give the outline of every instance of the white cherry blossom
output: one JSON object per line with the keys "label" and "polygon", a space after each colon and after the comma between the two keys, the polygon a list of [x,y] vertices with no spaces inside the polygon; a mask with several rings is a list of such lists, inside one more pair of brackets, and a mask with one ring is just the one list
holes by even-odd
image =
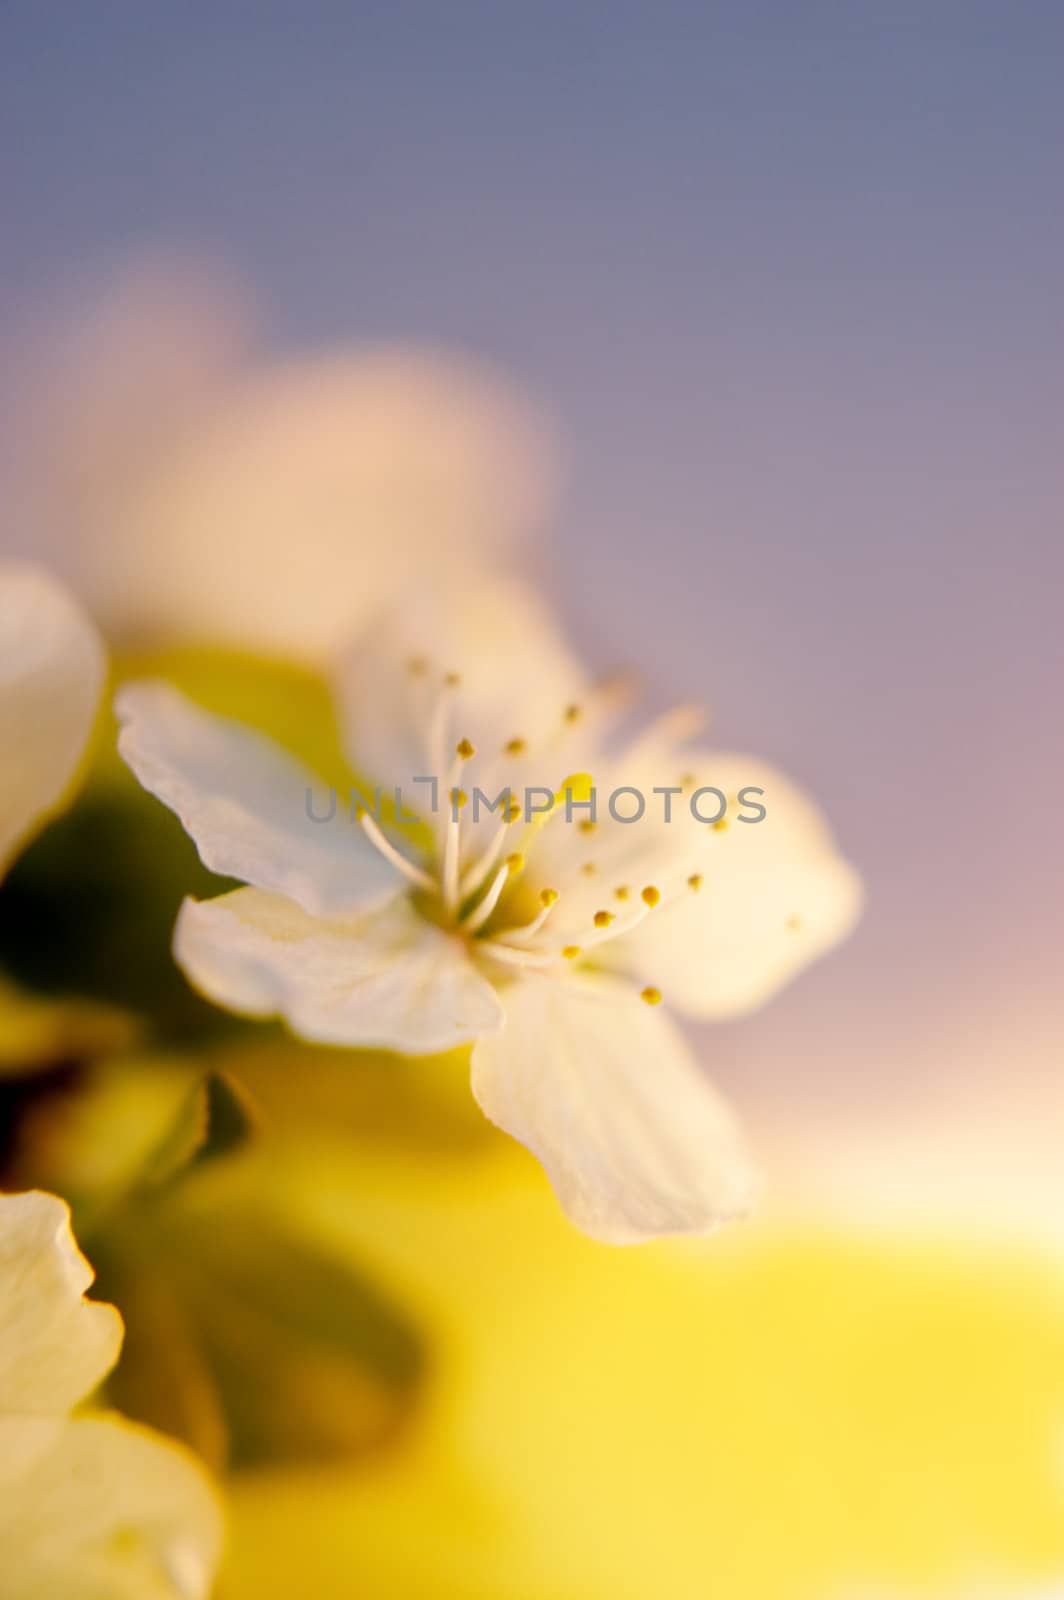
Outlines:
{"label": "white cherry blossom", "polygon": [[[218,1003],[251,1016],[281,1015],[300,1036],[324,1043],[428,1054],[471,1043],[473,1092],[487,1115],[538,1155],[572,1221],[595,1237],[615,1242],[710,1229],[748,1208],[754,1182],[735,1124],[659,1003],[664,995],[690,1017],[734,1016],[756,1005],[850,930],[859,906],[859,886],[812,802],[760,762],[695,746],[696,715],[686,708],[626,741],[615,732],[623,697],[617,683],[590,685],[534,598],[522,588],[490,582],[418,598],[365,634],[339,665],[338,700],[351,764],[365,780],[364,804],[328,817],[320,786],[265,738],[208,714],[162,682],[135,682],[119,694],[120,750],[141,781],[180,816],[208,866],[249,885],[208,902],[185,901],[175,933],[175,957],[196,988]],[[645,818],[630,824],[609,813],[608,797],[624,785],[648,798]],[[744,822],[735,802],[740,785],[764,792],[765,819]],[[707,823],[700,792],[722,787],[727,814]],[[389,820],[373,786],[399,799],[403,813]],[[671,818],[664,817],[663,787],[672,788]]]}

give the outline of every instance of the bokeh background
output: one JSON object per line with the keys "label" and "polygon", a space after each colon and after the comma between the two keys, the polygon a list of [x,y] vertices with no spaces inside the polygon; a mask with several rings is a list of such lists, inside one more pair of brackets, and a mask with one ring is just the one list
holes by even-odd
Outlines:
{"label": "bokeh background", "polygon": [[1064,1247],[1064,854],[1061,843],[1064,544],[1064,10],[1046,0],[924,0],[783,4],[339,4],[29,5],[12,0],[0,9],[0,324],[13,344],[51,303],[79,309],[134,260],[214,262],[253,287],[272,351],[284,357],[348,341],[441,347],[500,376],[542,417],[558,467],[533,509],[540,569],[592,661],[640,665],[652,703],[707,698],[720,743],[774,758],[818,794],[868,887],[867,916],[853,939],[752,1019],[700,1032],[703,1057],[742,1112],[768,1177],[768,1210],[913,1230],[960,1229]]}
{"label": "bokeh background", "polygon": [[216,258],[250,277],[275,344],[291,351],[340,338],[439,344],[486,361],[520,385],[553,423],[563,454],[551,568],[556,588],[593,656],[648,665],[657,696],[708,697],[721,742],[775,756],[821,795],[868,883],[869,911],[857,939],[758,1017],[705,1040],[715,1067],[793,1182],[904,1210],[983,1213],[1064,1234],[1062,1107],[1061,593],[1064,582],[1064,193],[1064,16],[1052,2],[633,4],[233,4],[162,7],[102,0],[90,7],[7,4],[0,15],[1,317],[21,322],[47,283],[70,293],[147,249]]}

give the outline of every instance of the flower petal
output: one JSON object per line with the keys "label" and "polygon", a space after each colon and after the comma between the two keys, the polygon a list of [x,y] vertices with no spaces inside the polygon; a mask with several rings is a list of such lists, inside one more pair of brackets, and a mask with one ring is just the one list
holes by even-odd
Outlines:
{"label": "flower petal", "polygon": [[504,991],[506,1031],[478,1042],[472,1056],[472,1091],[488,1118],[526,1145],[543,1164],[566,1213],[579,1228],[605,1242],[628,1243],[668,1234],[707,1232],[748,1209],[756,1186],[731,1114],[701,1072],[669,1019],[646,1005],[626,984],[604,977],[574,977],[561,981],[540,976],[523,978]]}
{"label": "flower petal", "polygon": [[[730,805],[728,826],[719,832],[696,824],[705,844],[701,855],[690,860],[703,879],[699,893],[681,894],[631,932],[603,948],[603,958],[612,966],[659,986],[674,1007],[699,1018],[722,1018],[750,1012],[849,933],[859,916],[862,897],[860,879],[838,852],[824,818],[813,802],[786,777],[751,757],[712,754],[698,757],[692,766],[706,772],[705,780],[731,798],[748,785],[764,791],[762,797],[751,797],[745,815],[759,802],[766,810],[762,821],[744,822]],[[716,811],[716,802],[708,796],[703,803],[707,815]],[[689,814],[673,831],[692,829]]]}
{"label": "flower petal", "polygon": [[28,1412],[44,1414],[65,1413],[99,1383],[116,1359],[121,1339],[121,1322],[114,1308],[83,1299],[95,1275],[73,1239],[68,1206],[54,1195],[33,1191],[0,1197],[0,1344],[0,1413]]}
{"label": "flower petal", "polygon": [[[454,586],[419,590],[357,639],[339,663],[336,686],[348,756],[357,771],[389,788],[401,785],[409,807],[425,814],[427,787],[412,784],[415,777],[435,775],[443,785],[448,773],[438,770],[428,734],[445,675],[455,673],[460,681],[453,690],[441,745],[445,763],[451,762],[458,739],[469,738],[478,756],[463,769],[463,785],[477,784],[492,798],[508,781],[556,783],[573,765],[563,748],[571,730],[565,719],[566,707],[579,698],[586,678],[535,593],[514,580],[465,578]],[[504,754],[504,746],[519,738],[540,764],[534,778]]]}
{"label": "flower petal", "polygon": [[113,1307],[83,1299],[95,1275],[75,1243],[67,1204],[52,1195],[36,1191],[0,1197],[0,1479],[6,1478],[47,1447],[63,1416],[99,1383],[115,1362],[122,1339],[121,1319]]}
{"label": "flower petal", "polygon": [[3,348],[0,363],[0,474],[6,498],[2,546],[47,554],[113,634],[235,643],[320,660],[419,575],[500,553],[544,525],[553,495],[552,444],[526,400],[477,363],[418,346],[335,346],[279,362],[256,350],[254,287],[195,261],[146,258],[107,276],[106,285],[84,284],[76,306],[49,305],[46,320]]}
{"label": "flower petal", "polygon": [[221,1516],[209,1481],[192,1456],[154,1433],[111,1416],[77,1418],[65,1423],[53,1446],[0,1500],[0,1546],[3,1550],[4,1593],[27,1600],[164,1600],[207,1600],[221,1551]]}
{"label": "flower petal", "polygon": [[242,890],[208,902],[185,900],[175,932],[175,957],[191,982],[209,998],[236,1011],[257,1016],[280,1014],[298,1035],[317,1042],[424,1054],[447,1050],[501,1027],[504,1014],[493,989],[470,962],[461,943],[420,917],[403,897],[381,910],[354,918],[313,919],[291,901],[254,890]]}
{"label": "flower petal", "polygon": [[382,904],[401,889],[402,878],[339,809],[330,821],[313,821],[312,806],[323,809],[321,789],[309,772],[265,736],[200,708],[167,683],[150,679],[125,686],[116,697],[115,710],[123,725],[118,750],[144,786],[178,815],[208,869],[290,898],[312,914],[337,914]]}
{"label": "flower petal", "polygon": [[105,673],[104,651],[94,626],[65,591],[43,572],[31,566],[5,563],[0,569],[0,861],[1,871],[32,829],[56,807],[75,772],[93,724]]}

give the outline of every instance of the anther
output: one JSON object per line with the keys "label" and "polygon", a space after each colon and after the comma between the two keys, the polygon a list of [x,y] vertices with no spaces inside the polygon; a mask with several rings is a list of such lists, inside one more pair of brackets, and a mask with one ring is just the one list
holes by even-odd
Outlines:
{"label": "anther", "polygon": [[660,903],[661,897],[661,892],[655,885],[646,885],[641,892],[641,897],[643,901],[649,908],[653,909]]}
{"label": "anther", "polygon": [[593,921],[595,927],[599,929],[607,928],[615,919],[614,913],[604,910],[599,910],[594,914]]}
{"label": "anther", "polygon": [[504,754],[511,756],[520,756],[527,752],[527,742],[522,738],[516,737],[509,740],[504,747]]}
{"label": "anther", "polygon": [[509,869],[511,875],[515,875],[524,869],[525,863],[525,856],[519,852],[514,852],[505,857],[505,864]]}
{"label": "anther", "polygon": [[451,788],[450,795],[452,810],[459,810],[465,806],[468,802],[468,796],[461,788]]}
{"label": "anther", "polygon": [[688,887],[694,892],[700,891],[704,880],[702,873],[694,873],[688,877],[687,882]]}
{"label": "anther", "polygon": [[631,893],[629,886],[623,885],[616,888],[614,892],[616,899],[621,902],[627,901],[630,897]]}
{"label": "anther", "polygon": [[448,671],[443,678],[444,685],[449,688],[453,688],[458,687],[461,683],[461,675],[455,671]]}
{"label": "anther", "polygon": [[424,676],[428,669],[428,661],[426,657],[422,656],[415,656],[410,658],[407,664],[407,668],[410,675],[416,677]]}
{"label": "anther", "polygon": [[590,834],[596,831],[597,823],[593,820],[585,818],[579,822],[578,826],[580,831],[585,834]]}
{"label": "anther", "polygon": [[580,955],[581,951],[581,947],[577,945],[568,945],[562,948],[561,954],[564,958],[570,960],[574,959]]}
{"label": "anther", "polygon": [[462,760],[468,760],[476,754],[475,748],[468,738],[462,738],[456,746],[456,753]]}
{"label": "anther", "polygon": [[572,703],[565,708],[564,715],[564,719],[566,723],[572,724],[578,721],[582,714],[582,709],[580,705],[576,703]]}
{"label": "anther", "polygon": [[714,831],[723,832],[729,827],[729,820],[722,816],[709,825]]}
{"label": "anther", "polygon": [[662,1001],[662,995],[660,990],[653,986],[648,986],[641,991],[640,997],[647,1005],[654,1006],[659,1005]]}
{"label": "anther", "polygon": [[592,876],[596,873],[597,869],[595,862],[588,861],[582,864],[581,869],[582,874],[586,876]]}
{"label": "anther", "polygon": [[549,908],[556,904],[559,898],[559,893],[555,888],[546,887],[540,891],[539,899],[542,907]]}

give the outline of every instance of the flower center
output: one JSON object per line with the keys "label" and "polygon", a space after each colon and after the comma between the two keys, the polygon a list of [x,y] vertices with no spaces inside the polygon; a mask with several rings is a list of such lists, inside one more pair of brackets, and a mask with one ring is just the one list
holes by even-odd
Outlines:
{"label": "flower center", "polygon": [[[588,818],[575,822],[573,808],[586,807],[594,786],[588,773],[571,773],[556,790],[536,784],[537,804],[530,807],[527,759],[537,757],[559,769],[572,735],[599,711],[594,690],[587,705],[569,704],[560,709],[552,732],[542,738],[538,751],[519,733],[500,741],[498,751],[481,753],[468,732],[455,727],[460,675],[445,672],[427,700],[429,664],[420,658],[409,665],[412,686],[421,692],[419,721],[424,728],[425,755],[435,779],[434,847],[422,861],[413,860],[393,843],[367,809],[357,818],[368,838],[410,882],[422,912],[468,945],[472,953],[502,967],[538,970],[591,957],[597,948],[634,930],[661,906],[702,887],[702,873],[684,871],[664,893],[655,882],[607,883],[597,898],[589,892],[597,870],[590,856],[576,862],[565,850],[559,886],[528,887],[529,862],[547,829],[572,825],[584,840],[596,832],[597,824]],[[648,1004],[659,1004],[662,994],[653,986],[642,991]],[[487,781],[484,790],[466,780],[471,769]],[[488,795],[490,816],[482,819],[476,802]],[[632,748],[639,752],[651,735]]]}

